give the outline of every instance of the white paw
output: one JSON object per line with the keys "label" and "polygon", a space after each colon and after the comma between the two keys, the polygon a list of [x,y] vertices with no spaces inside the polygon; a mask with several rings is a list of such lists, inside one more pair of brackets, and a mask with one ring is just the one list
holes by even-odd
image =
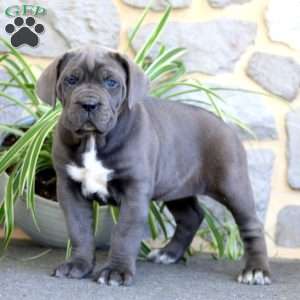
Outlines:
{"label": "white paw", "polygon": [[155,249],[150,252],[147,257],[148,260],[154,262],[154,263],[167,264],[171,264],[176,262],[176,259],[173,257],[162,251],[158,249]]}
{"label": "white paw", "polygon": [[105,285],[106,283],[105,284],[105,279],[101,277],[96,281],[101,285]]}
{"label": "white paw", "polygon": [[261,270],[250,270],[240,274],[237,279],[238,282],[240,283],[252,285],[269,285],[271,284],[271,280],[269,276],[265,275],[263,271]]}
{"label": "white paw", "polygon": [[108,283],[110,286],[120,286],[120,282],[119,282],[116,280],[110,279]]}

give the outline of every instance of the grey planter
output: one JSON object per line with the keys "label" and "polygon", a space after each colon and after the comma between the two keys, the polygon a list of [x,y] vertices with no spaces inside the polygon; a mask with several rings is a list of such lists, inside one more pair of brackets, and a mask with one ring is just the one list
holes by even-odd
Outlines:
{"label": "grey planter", "polygon": [[[36,218],[40,230],[38,230],[33,221],[30,210],[26,209],[26,203],[22,198],[18,200],[15,206],[15,224],[19,227],[37,243],[49,247],[57,247],[62,248],[66,247],[68,236],[66,225],[63,213],[58,203],[36,195]],[[109,247],[111,234],[114,224],[108,207],[101,207],[100,214],[100,218],[95,238],[97,248],[106,249]],[[6,183],[8,176],[4,174],[0,176],[0,199],[3,199],[5,183]]]}

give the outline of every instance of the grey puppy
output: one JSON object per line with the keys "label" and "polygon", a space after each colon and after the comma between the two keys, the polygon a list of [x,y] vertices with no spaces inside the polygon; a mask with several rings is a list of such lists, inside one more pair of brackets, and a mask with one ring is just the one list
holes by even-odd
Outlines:
{"label": "grey puppy", "polygon": [[57,193],[60,204],[64,212],[73,249],[72,258],[55,269],[54,277],[82,278],[88,276],[93,270],[95,262],[95,246],[93,234],[92,200],[97,198],[100,204],[108,203],[120,206],[119,222],[114,229],[107,264],[94,276],[97,282],[107,285],[130,285],[136,270],[136,260],[147,219],[150,200],[165,201],[177,224],[174,236],[164,248],[152,252],[149,256],[150,260],[160,263],[174,263],[180,259],[191,242],[203,219],[203,212],[198,204],[196,195],[209,195],[227,207],[232,213],[238,226],[245,246],[246,266],[237,279],[241,283],[265,285],[270,283],[270,274],[263,231],[257,217],[247,169],[247,160],[243,146],[233,130],[212,114],[202,109],[183,104],[155,99],[149,96],[149,82],[142,70],[126,56],[106,48],[93,48],[89,47],[68,52],[55,60],[48,66],[39,79],[37,85],[37,92],[40,98],[49,104],[54,105],[57,97],[62,102],[63,110],[55,134],[53,149],[53,159],[57,177]]}

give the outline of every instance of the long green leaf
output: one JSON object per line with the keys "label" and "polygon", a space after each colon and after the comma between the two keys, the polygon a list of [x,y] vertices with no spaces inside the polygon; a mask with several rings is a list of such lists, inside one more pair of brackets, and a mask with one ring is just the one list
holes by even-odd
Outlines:
{"label": "long green leaf", "polygon": [[4,54],[0,56],[0,62],[4,60],[8,57],[9,54]]}
{"label": "long green leaf", "polygon": [[147,257],[151,250],[151,247],[144,241],[141,242],[140,253],[140,257],[144,259],[147,258]]}
{"label": "long green leaf", "polygon": [[145,72],[151,80],[156,77],[154,75],[158,76],[157,75],[165,66],[170,64],[171,63],[176,60],[186,52],[186,48],[176,48],[166,51],[155,59],[152,63],[145,71]]}
{"label": "long green leaf", "polygon": [[[27,148],[21,169],[20,178],[20,188],[19,186],[20,193],[23,193],[26,183],[27,182],[29,184],[28,180],[31,181],[31,176],[34,176],[32,169],[30,173],[31,164],[33,163],[36,164],[36,159],[37,161],[39,152],[41,148],[45,139],[50,131],[52,130],[56,123],[56,119],[59,112],[57,111],[51,111],[46,119],[41,119],[35,124],[36,128],[33,132],[31,139],[32,141]],[[27,135],[29,131],[27,131],[26,134]],[[29,205],[28,201],[26,205]]]}
{"label": "long green leaf", "polygon": [[170,65],[165,65],[153,72],[150,79],[151,79],[153,83],[152,85],[154,85],[158,83],[160,85],[162,85],[164,81],[166,81],[170,82],[171,77],[174,73],[175,76],[178,70],[177,66],[173,63],[168,64]]}
{"label": "long green leaf", "polygon": [[34,136],[41,126],[42,122],[43,121],[47,120],[52,117],[47,113],[26,132],[10,149],[1,156],[0,163],[0,174],[6,170],[14,160],[16,156],[18,156],[31,141]]}
{"label": "long green leaf", "polygon": [[223,237],[222,235],[215,224],[215,219],[213,215],[211,214],[209,210],[202,205],[202,207],[205,213],[205,219],[210,230],[211,234],[211,236],[213,240],[217,246],[218,253],[219,257],[223,257],[224,255],[224,246]]}
{"label": "long green leaf", "polygon": [[[3,66],[6,71],[20,86],[22,90],[27,96],[30,101],[31,101],[32,105],[36,105],[35,106],[38,104],[38,100],[36,99],[35,95],[32,90],[28,88],[29,83],[24,75],[25,81],[26,82],[22,82],[22,81],[19,77],[22,73],[22,71],[15,73],[12,68],[7,65],[3,64]],[[14,62],[7,59],[6,62],[10,64],[13,64]]]}
{"label": "long green leaf", "polygon": [[11,46],[9,42],[8,42],[4,39],[0,37],[0,40],[6,48],[10,49],[11,52],[16,58],[24,67],[27,71],[30,76],[33,83],[36,83],[36,78],[29,65],[25,60],[21,54],[15,48]]}
{"label": "long green leaf", "polygon": [[159,231],[158,230],[154,215],[151,209],[149,210],[148,219],[148,223],[150,230],[151,235],[153,240],[157,239]]}
{"label": "long green leaf", "polygon": [[28,85],[29,81],[25,74],[26,70],[20,66],[19,65],[18,63],[8,57],[7,57],[4,62],[9,65],[10,65],[10,68],[9,68],[12,72],[13,76],[14,74],[14,80],[16,76],[17,81],[20,77],[20,82],[23,84],[27,83]]}
{"label": "long green leaf", "polygon": [[6,249],[13,233],[15,223],[14,222],[14,205],[15,199],[13,187],[14,180],[14,176],[9,176],[7,184],[5,189],[4,198],[4,213],[5,217],[4,228],[4,238],[3,245],[1,250],[1,254]]}
{"label": "long green leaf", "polygon": [[141,27],[141,26],[143,23],[150,10],[153,3],[153,0],[151,0],[146,7],[143,12],[140,18],[137,23],[134,27],[132,31],[130,32],[128,40],[127,50],[128,50]]}
{"label": "long green leaf", "polygon": [[145,58],[153,47],[162,33],[164,28],[165,27],[170,15],[172,9],[170,5],[168,7],[164,13],[163,16],[158,24],[153,31],[144,44],[144,45],[138,52],[135,57],[135,62],[139,65],[141,66]]}
{"label": "long green leaf", "polygon": [[35,216],[35,204],[34,197],[35,187],[35,183],[36,167],[40,151],[46,138],[56,125],[58,111],[57,111],[53,113],[53,119],[50,119],[40,132],[37,137],[33,144],[32,151],[33,154],[30,158],[30,162],[28,175],[27,180],[27,186],[28,190],[27,193],[26,202],[29,203],[33,217],[33,219],[37,225],[36,219]]}
{"label": "long green leaf", "polygon": [[114,224],[117,224],[118,223],[119,215],[119,209],[118,207],[110,206],[109,205],[111,215],[113,220]]}
{"label": "long green leaf", "polygon": [[65,259],[67,260],[71,257],[72,253],[72,246],[71,241],[69,238],[67,242],[66,252]]}
{"label": "long green leaf", "polygon": [[0,124],[0,130],[2,130],[8,133],[13,134],[17,136],[21,136],[25,134],[24,133],[22,130],[16,129],[18,128],[11,126],[13,125]]}
{"label": "long green leaf", "polygon": [[169,238],[168,235],[167,230],[164,219],[163,220],[164,213],[162,213],[160,212],[158,207],[157,204],[152,202],[150,208],[157,222],[158,222],[166,240]]}

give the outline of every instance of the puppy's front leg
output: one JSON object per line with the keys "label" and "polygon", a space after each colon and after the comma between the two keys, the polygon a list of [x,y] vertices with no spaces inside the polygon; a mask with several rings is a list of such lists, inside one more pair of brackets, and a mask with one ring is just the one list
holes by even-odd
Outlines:
{"label": "puppy's front leg", "polygon": [[53,272],[53,276],[59,277],[78,278],[83,278],[92,272],[95,262],[95,245],[93,231],[93,225],[92,202],[83,197],[79,189],[68,177],[61,176],[57,175],[57,194],[59,202],[63,210],[67,224],[67,227],[72,246],[72,256],[70,260],[58,266]]}
{"label": "puppy's front leg", "polygon": [[148,215],[149,195],[139,188],[131,188],[121,200],[120,215],[118,224],[115,227],[111,240],[111,247],[107,264],[96,274],[95,279],[98,283],[105,285],[131,285],[136,268],[136,260],[139,250]]}

